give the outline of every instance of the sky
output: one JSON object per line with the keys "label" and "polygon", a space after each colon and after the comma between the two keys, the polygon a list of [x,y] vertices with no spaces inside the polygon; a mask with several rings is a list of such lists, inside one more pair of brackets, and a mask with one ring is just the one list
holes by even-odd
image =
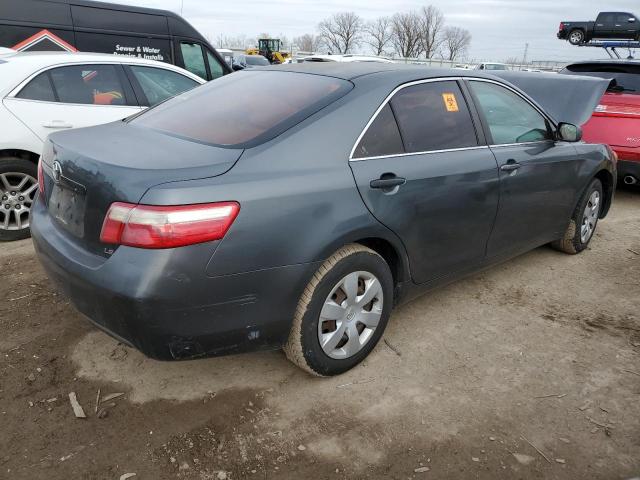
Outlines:
{"label": "sky", "polygon": [[523,58],[525,45],[529,43],[528,60],[568,61],[595,58],[608,58],[603,49],[573,47],[555,37],[561,20],[585,21],[594,20],[600,10],[640,12],[640,2],[636,0],[429,0],[424,1],[404,0],[397,1],[391,0],[325,0],[321,2],[300,0],[269,1],[265,0],[112,0],[121,3],[165,9],[180,13],[204,35],[213,41],[220,35],[255,37],[264,31],[274,36],[285,35],[291,38],[307,33],[314,33],[318,22],[334,13],[346,10],[354,11],[366,20],[414,9],[430,4],[438,7],[444,14],[447,25],[463,27],[472,33],[472,41],[468,60],[503,61],[511,57]]}

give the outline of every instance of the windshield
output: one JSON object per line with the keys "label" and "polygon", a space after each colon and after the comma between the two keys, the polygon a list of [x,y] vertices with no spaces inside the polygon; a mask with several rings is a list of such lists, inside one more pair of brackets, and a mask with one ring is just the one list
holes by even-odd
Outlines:
{"label": "windshield", "polygon": [[[156,130],[182,138],[212,145],[239,148],[249,148],[274,138],[349,92],[353,86],[350,82],[332,77],[291,72],[257,71],[241,71],[221,78],[165,102],[129,120],[132,124]],[[282,98],[282,90],[287,92],[286,98]],[[261,92],[254,96],[248,92]]]}
{"label": "windshield", "polygon": [[616,80],[609,88],[609,92],[614,92],[640,94],[640,65],[632,65],[580,64],[566,67],[561,73],[571,75],[580,75],[596,77],[605,79]]}

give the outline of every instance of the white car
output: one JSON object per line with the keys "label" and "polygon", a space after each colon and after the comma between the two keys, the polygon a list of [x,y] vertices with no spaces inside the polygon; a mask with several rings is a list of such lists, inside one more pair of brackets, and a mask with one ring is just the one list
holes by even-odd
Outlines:
{"label": "white car", "polygon": [[477,70],[498,71],[502,71],[509,70],[509,68],[507,64],[501,63],[481,63],[474,68]]}
{"label": "white car", "polygon": [[29,213],[37,188],[37,164],[44,141],[49,134],[60,130],[97,125],[122,119],[206,82],[201,78],[173,65],[134,57],[85,53],[34,52],[6,54],[0,56],[0,242],[29,237]]}

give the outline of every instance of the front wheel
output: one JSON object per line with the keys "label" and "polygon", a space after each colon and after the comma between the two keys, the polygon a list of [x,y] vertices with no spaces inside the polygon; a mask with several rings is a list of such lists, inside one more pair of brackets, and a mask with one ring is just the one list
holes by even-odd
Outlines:
{"label": "front wheel", "polygon": [[581,30],[574,30],[570,32],[569,37],[569,42],[573,45],[579,45],[585,42],[585,35],[583,31]]}
{"label": "front wheel", "polygon": [[341,248],[322,264],[307,286],[299,301],[288,341],[284,348],[287,358],[309,373],[319,376],[331,376],[343,373],[360,363],[373,349],[382,335],[387,323],[393,303],[393,280],[389,267],[383,258],[372,250],[360,245],[352,244]]}
{"label": "front wheel", "polygon": [[594,179],[585,192],[571,218],[569,225],[562,238],[552,243],[553,248],[568,254],[576,254],[581,252],[587,248],[595,232],[602,208],[604,200],[602,182],[598,179]]}
{"label": "front wheel", "polygon": [[2,157],[0,163],[0,241],[13,241],[28,238],[30,234],[30,210],[36,195],[38,186],[37,179],[37,166],[32,162],[18,157]]}

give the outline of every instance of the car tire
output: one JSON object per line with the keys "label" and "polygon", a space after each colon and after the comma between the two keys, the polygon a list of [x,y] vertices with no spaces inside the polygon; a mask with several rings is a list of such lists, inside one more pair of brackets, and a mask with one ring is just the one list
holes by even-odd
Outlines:
{"label": "car tire", "polygon": [[[302,369],[316,376],[332,376],[346,372],[364,360],[377,344],[385,329],[393,304],[393,279],[389,266],[382,257],[372,250],[357,244],[350,244],[340,249],[322,264],[306,287],[298,303],[288,341],[284,348],[287,358]],[[371,302],[363,303],[370,298]]]}
{"label": "car tire", "polygon": [[562,252],[573,255],[580,253],[587,248],[595,232],[600,214],[602,210],[604,199],[602,183],[599,179],[594,179],[589,186],[578,204],[570,220],[569,225],[562,238],[552,243],[552,247]]}
{"label": "car tire", "polygon": [[571,45],[579,45],[585,42],[585,35],[583,31],[578,29],[570,31],[568,38]]}
{"label": "car tire", "polygon": [[26,159],[15,157],[0,157],[0,241],[12,241],[24,239],[30,237],[29,220],[29,211],[37,193],[37,165]]}
{"label": "car tire", "polygon": [[[0,242],[9,242],[28,238],[31,234],[29,228],[29,211],[38,190],[38,167],[31,161],[16,157],[0,157]],[[21,229],[17,222],[17,214],[24,225]],[[26,183],[20,186],[23,179]],[[15,209],[19,205],[20,210]],[[7,225],[7,215],[9,220]]]}

